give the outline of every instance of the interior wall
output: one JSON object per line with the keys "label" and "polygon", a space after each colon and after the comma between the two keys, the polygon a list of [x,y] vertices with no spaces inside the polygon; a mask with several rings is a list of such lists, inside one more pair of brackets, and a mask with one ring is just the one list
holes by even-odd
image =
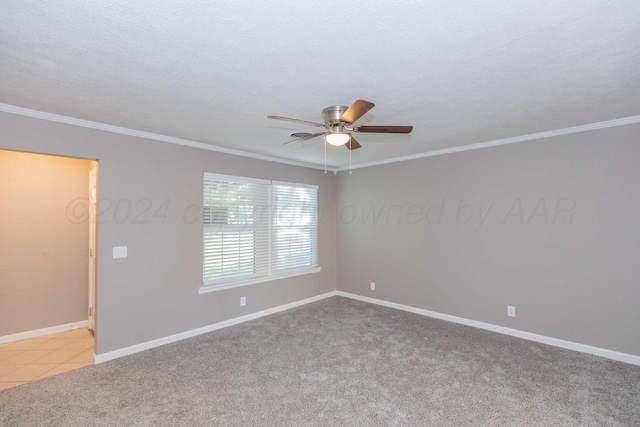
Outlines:
{"label": "interior wall", "polygon": [[[318,170],[229,155],[136,137],[122,135],[6,113],[0,113],[0,125],[3,135],[0,145],[5,148],[97,159],[100,163],[97,267],[96,352],[100,354],[322,294],[336,289],[335,176]],[[322,272],[204,294],[198,294],[202,281],[202,227],[198,217],[202,204],[202,178],[205,171],[209,172],[318,185],[320,217],[319,226],[319,262]],[[128,259],[112,259],[113,246],[128,246]],[[239,307],[239,298],[246,295],[247,306]]]}
{"label": "interior wall", "polygon": [[67,207],[77,200],[87,200],[89,193],[89,171],[91,161],[0,150],[0,336],[8,335],[87,320],[88,264],[88,222],[76,221],[69,217]]}
{"label": "interior wall", "polygon": [[[352,175],[338,173],[338,289],[342,291],[635,355],[640,355],[640,187],[640,125],[631,125],[507,145],[354,170]],[[516,306],[516,317],[507,317],[507,305]],[[369,290],[371,281],[376,282],[376,291]]]}

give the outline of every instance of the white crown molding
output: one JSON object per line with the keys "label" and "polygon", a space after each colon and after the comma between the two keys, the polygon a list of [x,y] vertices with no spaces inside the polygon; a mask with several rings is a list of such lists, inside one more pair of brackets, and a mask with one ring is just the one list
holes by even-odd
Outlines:
{"label": "white crown molding", "polygon": [[[324,170],[324,166],[315,164],[290,160],[233,149],[218,146],[149,132],[132,129],[81,119],[24,108],[0,103],[0,111],[8,113],[30,117],[92,129],[165,142],[200,149],[238,156],[303,167],[315,169]],[[326,170],[336,173],[338,169],[328,168]]]}
{"label": "white crown molding", "polygon": [[437,150],[419,153],[382,160],[353,165],[350,167],[339,167],[337,171],[343,171],[399,162],[465,151],[496,146],[516,143],[558,136],[626,125],[640,123],[640,116],[633,116],[629,117],[577,126],[559,129],[537,133],[472,144]]}
{"label": "white crown molding", "polygon": [[348,298],[404,311],[425,316],[473,327],[536,342],[580,352],[640,366],[640,356],[592,346],[574,342],[541,335],[496,325],[473,320],[445,314],[409,306],[341,291],[336,291],[337,295]]}
{"label": "white crown molding", "polygon": [[0,337],[0,344],[12,342],[25,339],[37,337],[67,331],[80,328],[84,328],[88,326],[88,321],[84,320],[67,324],[60,325],[13,334]]}
{"label": "white crown molding", "polygon": [[[217,146],[189,140],[96,122],[19,107],[0,103],[0,111],[3,112],[93,129],[159,141],[227,154],[285,164],[321,170],[325,169],[323,165],[296,161]],[[588,131],[640,123],[640,116],[629,117],[531,134],[465,145],[449,148],[424,152],[382,160],[334,168],[327,168],[325,170],[335,173],[350,170],[435,156],[496,146],[522,142]]]}

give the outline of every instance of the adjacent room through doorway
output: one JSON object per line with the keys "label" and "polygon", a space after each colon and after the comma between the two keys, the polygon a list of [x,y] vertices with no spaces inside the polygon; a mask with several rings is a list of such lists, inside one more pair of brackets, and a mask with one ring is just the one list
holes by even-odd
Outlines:
{"label": "adjacent room through doorway", "polygon": [[97,180],[97,161],[92,160],[0,150],[0,384],[7,386],[16,385],[42,377],[46,373],[62,372],[61,364],[72,361],[79,366],[93,363],[94,340],[90,333],[95,330],[95,264]]}

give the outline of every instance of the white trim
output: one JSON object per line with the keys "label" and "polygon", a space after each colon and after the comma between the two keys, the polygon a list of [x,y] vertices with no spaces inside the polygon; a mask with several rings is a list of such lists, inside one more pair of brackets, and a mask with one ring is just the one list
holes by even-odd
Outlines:
{"label": "white trim", "polygon": [[[303,167],[320,170],[324,170],[324,166],[316,164],[291,160],[248,152],[179,138],[143,131],[86,120],[19,107],[7,104],[0,103],[0,111],[13,114],[30,117],[87,128],[105,131],[120,134],[165,142],[195,148],[238,156]],[[335,174],[336,170],[330,168]]]}
{"label": "white trim", "polygon": [[320,186],[313,184],[309,184],[279,181],[241,176],[221,174],[210,172],[204,172],[204,177],[221,181],[226,182],[246,182],[263,184],[270,185],[279,185],[295,187],[311,188],[312,189],[318,190]]}
{"label": "white trim", "polygon": [[341,167],[337,168],[337,171],[343,171],[405,161],[428,157],[496,146],[522,142],[552,137],[583,132],[640,123],[640,116],[632,116],[630,117],[617,119],[589,124],[524,135],[472,144],[425,152],[382,160]]}
{"label": "white trim", "polygon": [[536,342],[585,353],[595,355],[614,360],[640,366],[640,356],[615,351],[550,337],[491,324],[459,317],[445,314],[400,304],[340,291],[336,291],[337,295],[344,297],[413,313],[442,320],[448,321],[478,328]]}
{"label": "white trim", "polygon": [[438,319],[474,327],[549,345],[603,357],[614,360],[640,366],[640,356],[633,355],[540,335],[486,323],[409,306],[363,296],[340,291],[332,291],[320,295],[247,315],[238,317],[203,327],[116,350],[101,354],[94,355],[95,365],[150,349],[224,328],[314,302],[335,296],[339,296],[409,312]]}
{"label": "white trim", "polygon": [[315,169],[330,171],[336,175],[338,171],[344,171],[428,157],[483,148],[533,140],[594,130],[640,123],[640,116],[634,116],[606,121],[536,133],[466,145],[444,149],[425,152],[382,160],[335,168],[327,168],[323,165],[290,160],[212,145],[194,141],[106,124],[9,105],[0,103],[0,111],[13,114],[42,119],[50,121],[126,135],[149,139],[238,156]]}
{"label": "white trim", "polygon": [[165,337],[120,349],[101,354],[95,355],[95,364],[103,363],[112,360],[171,343],[231,326],[286,310],[338,295],[336,290],[327,293],[261,311],[220,322],[210,325]]}
{"label": "white trim", "polygon": [[309,188],[317,190],[319,190],[319,186],[318,185],[308,184],[297,183],[281,181],[271,181],[272,186],[273,185],[278,185],[296,187],[300,187]]}
{"label": "white trim", "polygon": [[281,274],[264,276],[221,285],[208,285],[204,284],[199,290],[199,294],[201,294],[218,291],[239,287],[261,283],[276,280],[320,272],[322,268],[317,266],[309,268],[295,270]]}
{"label": "white trim", "polygon": [[203,177],[215,180],[234,183],[237,182],[245,182],[263,184],[268,185],[272,184],[270,180],[242,176],[228,175],[208,172],[204,172]]}
{"label": "white trim", "polygon": [[52,334],[66,331],[76,329],[83,328],[88,326],[88,320],[76,322],[71,323],[34,330],[8,335],[0,336],[0,344],[31,338]]}

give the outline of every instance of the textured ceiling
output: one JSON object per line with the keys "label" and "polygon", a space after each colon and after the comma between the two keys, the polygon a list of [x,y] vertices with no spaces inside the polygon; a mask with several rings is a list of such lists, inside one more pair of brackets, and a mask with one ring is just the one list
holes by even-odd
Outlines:
{"label": "textured ceiling", "polygon": [[[107,0],[96,2],[81,0],[3,0],[0,5],[0,103],[307,163],[322,164],[325,159],[321,137],[309,143],[282,145],[293,131],[312,131],[317,128],[265,119],[271,114],[322,122],[321,109],[334,104],[348,105],[359,97],[377,103],[357,124],[415,126],[412,135],[356,134],[363,148],[352,152],[356,164],[632,116],[640,115],[640,3],[636,0],[577,0],[411,1],[383,2],[326,0],[250,2],[231,1]],[[348,149],[329,147],[326,160],[331,167],[344,167],[349,161]]]}

